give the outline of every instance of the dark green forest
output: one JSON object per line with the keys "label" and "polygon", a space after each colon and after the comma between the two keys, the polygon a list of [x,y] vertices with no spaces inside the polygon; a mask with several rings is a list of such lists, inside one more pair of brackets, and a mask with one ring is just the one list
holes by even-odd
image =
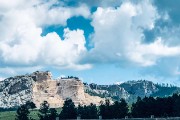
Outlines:
{"label": "dark green forest", "polygon": [[[98,119],[100,115],[103,119],[118,119],[127,117],[130,118],[149,118],[153,115],[156,118],[176,117],[180,117],[180,95],[178,94],[174,94],[171,96],[162,98],[160,97],[146,97],[142,98],[138,97],[136,102],[130,105],[123,99],[122,100],[113,102],[107,99],[103,102],[103,101],[100,102],[100,106],[96,106],[96,105],[91,103],[90,105],[80,105],[80,104],[76,107],[73,101],[72,100],[67,98],[64,103],[64,104],[60,113],[57,112],[55,108],[50,108],[49,104],[46,100],[41,104],[37,114],[38,114],[39,120],[55,120],[57,116],[60,119],[77,119],[75,118],[79,117],[82,119]],[[24,105],[22,105],[16,109],[16,120],[33,120],[33,119],[29,117],[30,111],[31,110],[35,109],[36,107],[34,103],[29,101]],[[5,110],[1,108],[1,111]]]}

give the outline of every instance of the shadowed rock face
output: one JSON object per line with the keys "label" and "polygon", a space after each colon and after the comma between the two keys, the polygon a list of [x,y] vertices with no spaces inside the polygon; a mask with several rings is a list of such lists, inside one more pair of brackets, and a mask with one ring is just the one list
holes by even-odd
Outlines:
{"label": "shadowed rock face", "polygon": [[9,88],[9,90],[8,94],[12,95],[20,92],[24,90],[28,90],[29,89],[25,82],[25,81],[20,82],[19,80],[19,82],[14,84],[14,85]]}
{"label": "shadowed rock face", "polygon": [[6,107],[19,106],[21,104],[25,103],[26,101],[30,101],[32,100],[32,96],[33,92],[32,94],[33,78],[32,80],[31,76],[15,76],[17,77],[13,77],[6,79],[5,80],[0,82],[0,89],[1,87],[0,96],[0,107]]}
{"label": "shadowed rock face", "polygon": [[85,104],[87,105],[91,103],[98,104],[101,100],[105,100],[103,98],[91,96],[86,93],[84,93],[84,86],[82,82],[80,80],[72,78],[68,79],[62,79],[52,80],[52,76],[50,72],[41,72],[37,71],[29,75],[20,76],[12,77],[0,82],[0,107],[9,107],[18,106],[25,103],[27,101],[33,101],[36,105],[38,108],[42,102],[46,100],[51,105],[49,106],[56,108],[56,107],[60,107],[64,104],[63,103],[66,98],[70,98],[74,101],[76,105],[81,104]]}

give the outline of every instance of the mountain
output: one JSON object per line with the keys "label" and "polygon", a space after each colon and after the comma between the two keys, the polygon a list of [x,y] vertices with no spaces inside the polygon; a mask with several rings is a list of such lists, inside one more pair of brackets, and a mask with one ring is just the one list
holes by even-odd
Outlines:
{"label": "mountain", "polygon": [[36,105],[38,108],[42,102],[45,100],[49,103],[51,107],[60,107],[64,104],[63,103],[66,98],[70,98],[74,101],[76,105],[81,104],[88,104],[92,103],[99,104],[101,100],[105,100],[97,96],[91,96],[88,94],[84,92],[84,86],[82,82],[76,77],[72,77],[64,78],[53,80],[50,72],[40,72],[38,71],[31,74],[12,77],[8,78],[3,81],[0,81],[0,107],[7,108],[11,107],[15,107],[25,103],[27,101],[33,101]]}
{"label": "mountain", "polygon": [[158,84],[154,84],[153,82],[145,80],[139,80],[137,81],[128,81],[123,83],[110,85],[98,85],[93,83],[89,84],[84,83],[85,87],[85,92],[90,93],[88,94],[98,96],[103,98],[106,97],[112,98],[114,100],[119,100],[122,98],[129,102],[135,102],[138,96],[142,98],[146,96],[160,97],[164,97],[172,95],[174,93],[178,93],[180,92],[180,88],[175,86],[169,85],[169,86],[164,84],[160,85]]}
{"label": "mountain", "polygon": [[11,107],[15,107],[19,106],[27,101],[31,101],[35,103],[38,108],[45,99],[49,104],[50,102],[50,107],[62,107],[63,103],[66,98],[70,98],[74,101],[75,105],[81,104],[86,105],[93,103],[99,105],[100,101],[105,101],[105,98],[108,98],[112,100],[119,100],[122,98],[129,102],[135,102],[138,96],[143,97],[147,96],[160,97],[165,97],[173,94],[174,93],[180,92],[180,88],[175,86],[161,84],[163,85],[155,84],[151,81],[143,80],[133,81],[121,82],[120,84],[106,85],[99,85],[92,83],[90,84],[84,83],[76,77],[61,78],[53,80],[50,72],[46,71],[46,72],[37,71],[30,74],[22,75],[8,78],[0,82],[0,107],[8,108]]}

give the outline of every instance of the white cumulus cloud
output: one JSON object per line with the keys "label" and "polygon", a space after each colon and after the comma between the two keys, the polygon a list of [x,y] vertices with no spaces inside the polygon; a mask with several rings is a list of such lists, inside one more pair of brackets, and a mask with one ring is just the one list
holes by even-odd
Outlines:
{"label": "white cumulus cloud", "polygon": [[0,37],[0,54],[1,70],[8,70],[12,72],[12,74],[16,74],[16,68],[22,66],[22,71],[24,67],[28,67],[36,69],[37,68],[33,66],[51,66],[59,68],[66,68],[78,70],[83,69],[87,69],[91,67],[91,65],[87,64],[82,65],[78,63],[79,60],[82,54],[87,51],[85,45],[86,41],[84,37],[84,33],[83,30],[69,30],[68,28],[64,29],[64,39],[61,38],[57,33],[53,32],[49,33],[45,36],[41,36],[43,27],[51,25],[62,25],[62,26],[66,25],[66,21],[73,16],[83,16],[86,18],[90,16],[89,8],[85,5],[81,5],[78,7],[64,7],[60,5],[61,3],[56,0],[49,1],[37,0],[38,1],[31,0],[27,1],[23,0],[17,0],[9,1],[11,0],[1,1],[0,2]]}
{"label": "white cumulus cloud", "polygon": [[121,61],[125,61],[136,65],[143,66],[150,66],[156,64],[157,60],[163,57],[168,57],[180,55],[180,46],[170,46],[164,43],[164,41],[161,37],[157,37],[154,42],[150,44],[142,42],[144,38],[143,29],[153,29],[155,22],[159,17],[158,13],[155,7],[148,1],[142,1],[136,4],[129,2],[123,2],[119,7],[115,8],[110,7],[104,8],[99,7],[92,17],[93,21],[92,20],[92,25],[94,28],[95,32],[92,40],[94,44],[94,48],[90,51],[88,55],[92,57],[88,60],[97,62],[116,63],[120,63]]}

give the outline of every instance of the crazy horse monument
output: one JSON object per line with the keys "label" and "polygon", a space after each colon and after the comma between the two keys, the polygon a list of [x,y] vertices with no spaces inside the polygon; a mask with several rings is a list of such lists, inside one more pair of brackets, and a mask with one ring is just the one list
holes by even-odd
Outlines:
{"label": "crazy horse monument", "polygon": [[99,104],[101,100],[105,100],[101,98],[96,96],[91,96],[87,93],[84,92],[84,86],[80,79],[74,78],[64,78],[53,80],[52,77],[51,73],[47,71],[45,72],[41,72],[37,71],[31,74],[12,77],[6,79],[2,81],[0,81],[0,107],[4,107],[5,108],[18,106],[25,103],[27,101],[31,101],[35,103],[38,108],[42,102],[46,100],[50,105],[50,107],[56,108],[58,107],[62,107],[65,99],[70,98],[74,101],[75,105],[81,104],[86,105],[93,103],[97,105]]}

